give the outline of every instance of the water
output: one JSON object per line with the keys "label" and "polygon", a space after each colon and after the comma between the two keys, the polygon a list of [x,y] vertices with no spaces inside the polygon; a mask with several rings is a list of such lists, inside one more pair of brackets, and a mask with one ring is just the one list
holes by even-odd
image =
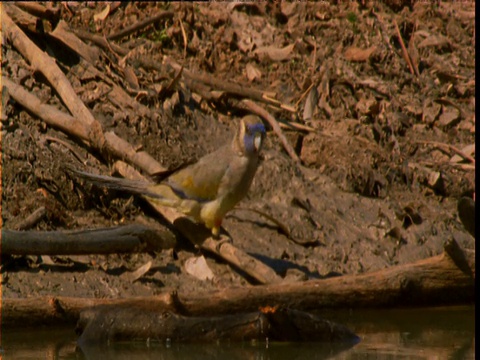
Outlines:
{"label": "water", "polygon": [[116,344],[102,349],[76,349],[76,336],[72,328],[38,329],[2,331],[1,346],[1,359],[57,359],[87,359],[116,360],[131,359],[135,360],[160,359],[226,359],[230,360],[243,359],[387,359],[475,359],[475,342],[474,307],[381,310],[329,312],[322,314],[325,318],[343,323],[356,332],[362,338],[361,342],[348,350],[331,344],[305,343],[254,343],[189,344],[143,343]]}

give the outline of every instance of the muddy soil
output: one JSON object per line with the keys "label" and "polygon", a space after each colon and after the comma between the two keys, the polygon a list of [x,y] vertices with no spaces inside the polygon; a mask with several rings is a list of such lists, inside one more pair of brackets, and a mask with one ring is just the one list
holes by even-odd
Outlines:
{"label": "muddy soil", "polygon": [[[105,12],[106,2],[97,4],[66,2],[58,5],[59,17],[73,29],[108,36],[164,10],[174,11],[173,18],[161,20],[113,42],[131,51],[125,58],[103,49],[94,65],[110,82],[84,71],[84,60],[48,35],[50,23],[44,19],[45,29],[27,33],[42,49],[55,58],[76,91],[106,131],[110,129],[169,168],[196,159],[231,140],[238,119],[246,113],[230,105],[239,99],[204,100],[184,83],[163,92],[171,79],[155,70],[140,67],[136,59],[147,58],[160,63],[166,54],[189,70],[275,93],[279,102],[296,107],[296,112],[267,108],[279,121],[302,124],[306,130],[291,128],[283,130],[303,163],[297,166],[269,127],[262,161],[248,195],[224,220],[223,226],[231,235],[234,245],[267,264],[288,281],[364,273],[414,261],[442,253],[444,242],[453,237],[463,248],[474,249],[474,239],[464,228],[457,214],[457,201],[463,196],[474,197],[475,120],[475,15],[473,2],[429,2],[389,1],[368,3],[359,2],[227,3],[123,3]],[[135,223],[139,216],[159,218],[141,199],[117,192],[100,189],[68,176],[62,166],[66,163],[91,172],[111,175],[109,161],[74,139],[29,114],[2,91],[2,227],[12,229],[40,206],[46,209],[45,216],[29,230],[88,229]],[[124,297],[156,294],[173,289],[184,291],[204,291],[232,286],[248,286],[251,282],[233,268],[194,247],[178,235],[176,248],[148,253],[78,256],[2,256],[2,296],[11,298],[51,295],[86,297]],[[68,112],[44,78],[35,72],[9,42],[2,41],[2,73],[47,103]],[[204,254],[215,278],[203,281],[185,272],[185,261]],[[136,110],[112,99],[112,84],[118,85],[140,104]],[[289,239],[274,222],[246,209],[259,209],[283,223],[290,231]],[[151,260],[151,270],[133,282],[130,273]],[[132,71],[139,87],[126,80],[127,68]]]}

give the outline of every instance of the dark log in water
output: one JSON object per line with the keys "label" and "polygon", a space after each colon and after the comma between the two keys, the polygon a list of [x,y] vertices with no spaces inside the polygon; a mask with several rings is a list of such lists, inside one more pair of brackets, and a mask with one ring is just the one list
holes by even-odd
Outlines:
{"label": "dark log in water", "polygon": [[285,308],[266,308],[261,311],[220,316],[202,317],[189,317],[162,310],[156,311],[152,309],[147,310],[143,307],[124,305],[102,305],[82,312],[77,327],[77,331],[80,335],[78,342],[80,346],[87,346],[124,341],[145,341],[149,339],[154,339],[158,341],[185,342],[247,341],[295,341],[336,342],[355,344],[359,339],[354,333],[344,326],[303,311]]}

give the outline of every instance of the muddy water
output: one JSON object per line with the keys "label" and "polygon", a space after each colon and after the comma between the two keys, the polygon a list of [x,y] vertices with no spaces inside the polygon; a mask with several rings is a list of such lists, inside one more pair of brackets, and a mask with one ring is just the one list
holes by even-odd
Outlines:
{"label": "muddy water", "polygon": [[337,345],[308,343],[271,343],[211,344],[207,345],[189,344],[146,343],[120,344],[101,349],[77,349],[75,345],[76,337],[72,328],[2,331],[1,348],[1,359],[134,359],[294,359],[471,359],[475,359],[475,344],[474,307],[413,309],[378,310],[330,313],[322,314],[330,319],[345,323],[361,337],[361,342],[347,349]]}

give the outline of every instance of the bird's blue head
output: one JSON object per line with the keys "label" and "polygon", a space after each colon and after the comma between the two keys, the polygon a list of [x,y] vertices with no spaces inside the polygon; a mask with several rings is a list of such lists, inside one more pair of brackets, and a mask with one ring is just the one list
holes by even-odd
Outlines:
{"label": "bird's blue head", "polygon": [[240,134],[240,138],[243,138],[243,147],[246,154],[252,155],[257,154],[260,152],[266,132],[264,125],[261,121],[257,116],[250,115],[243,118],[242,121]]}

